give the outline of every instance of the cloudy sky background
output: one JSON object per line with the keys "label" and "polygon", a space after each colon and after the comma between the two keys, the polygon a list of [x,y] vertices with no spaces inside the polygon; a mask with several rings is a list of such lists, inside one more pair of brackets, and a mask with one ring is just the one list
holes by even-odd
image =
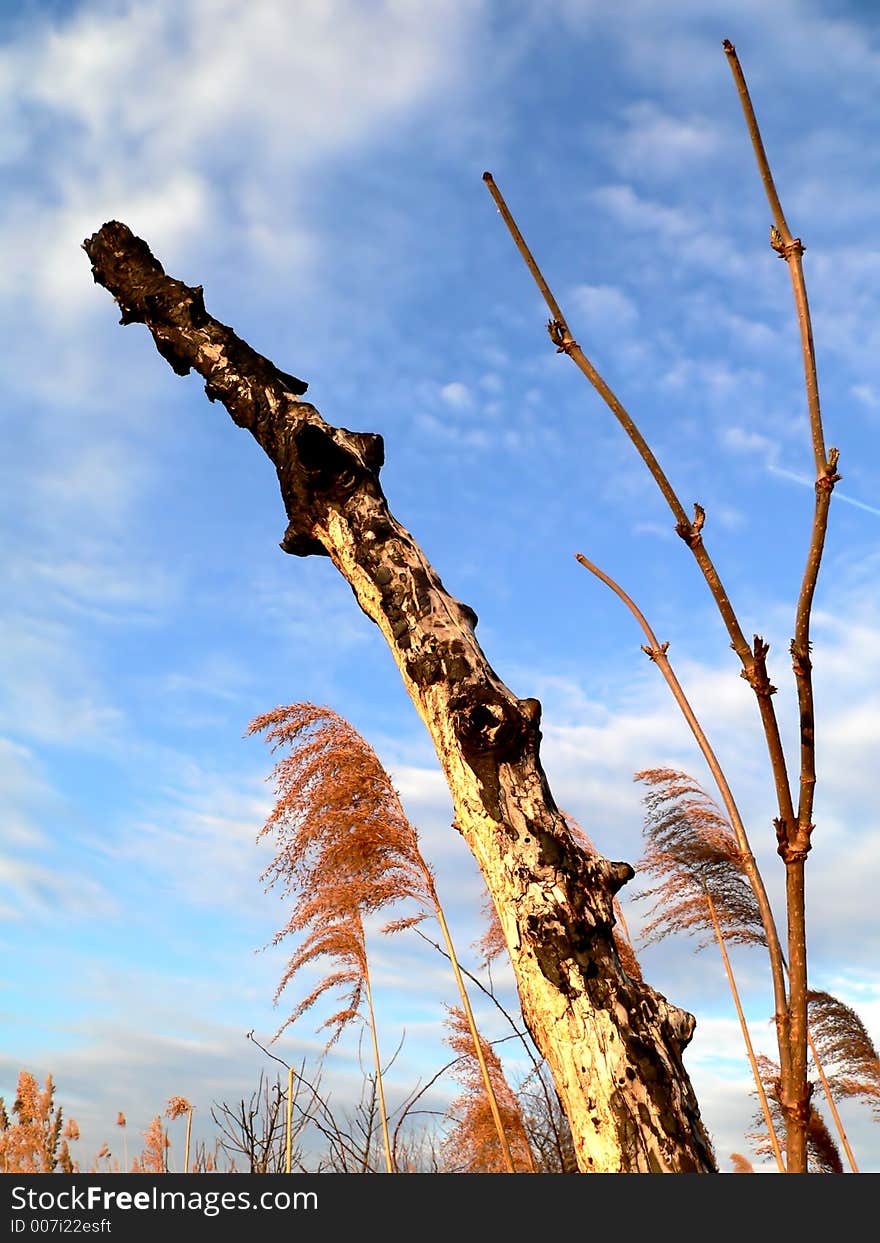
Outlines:
{"label": "cloudy sky background", "polygon": [[[289,559],[277,547],[286,525],[272,465],[192,378],[176,378],[139,325],[122,330],[110,295],[93,285],[81,240],[114,218],[144,237],[171,275],[204,285],[207,308],[280,366],[310,381],[309,396],[329,422],[386,437],[385,491],[454,594],[477,609],[483,650],[515,694],[542,699],[545,765],[558,802],[579,819],[603,853],[635,863],[642,849],[639,769],[669,764],[710,779],[628,612],[573,559],[582,551],[632,593],[660,636],[734,786],[782,926],[782,867],[773,849],[773,794],[755,707],[708,594],[654,485],[611,416],[544,332],[546,312],[480,179],[492,170],[583,346],[636,417],[684,501],[706,506],[706,541],[748,635],[763,634],[794,772],[796,711],[787,651],[812,517],[812,465],[789,276],[767,244],[769,218],[721,41],[734,40],[745,68],[790,225],[804,240],[828,443],[841,448],[841,471],[813,618],[819,779],[808,893],[810,983],[850,1002],[880,1039],[878,741],[880,718],[878,275],[878,11],[869,3],[558,0],[555,4],[482,0],[141,0],[137,3],[37,1],[0,5],[3,387],[0,775],[4,809],[0,858],[0,1095],[12,1098],[19,1069],[55,1076],[59,1100],[80,1125],[83,1169],[105,1140],[119,1153],[116,1111],[128,1114],[129,1147],[173,1093],[196,1105],[196,1135],[211,1135],[210,1104],[250,1094],[267,1062],[245,1035],[268,1041],[310,982],[271,1005],[286,947],[258,952],[287,917],[259,880],[270,850],[254,840],[270,805],[270,756],[247,722],[277,704],[311,699],[346,715],[380,753],[418,827],[463,956],[482,930],[480,878],[458,835],[433,751],[381,639],[328,561]],[[643,951],[645,978],[699,1019],[687,1060],[722,1167],[733,1150],[752,1154],[748,1067],[717,954],[682,940]],[[413,935],[369,944],[384,1049],[403,1045],[388,1075],[391,1108],[444,1065],[443,1004],[455,1000],[445,963]],[[761,952],[733,952],[755,1044],[772,1055],[770,988]],[[357,1033],[351,1031],[324,1064],[323,1084],[342,1111],[359,1081]],[[862,1170],[880,1170],[880,1131],[860,1106],[844,1114]],[[316,1011],[277,1042],[279,1057],[317,1062]],[[487,1035],[509,1034],[495,1010],[477,1004]],[[457,1090],[446,1075],[428,1099],[441,1110]],[[644,911],[623,891],[625,915],[636,934]],[[515,1081],[524,1061],[505,1043],[505,1063]]]}

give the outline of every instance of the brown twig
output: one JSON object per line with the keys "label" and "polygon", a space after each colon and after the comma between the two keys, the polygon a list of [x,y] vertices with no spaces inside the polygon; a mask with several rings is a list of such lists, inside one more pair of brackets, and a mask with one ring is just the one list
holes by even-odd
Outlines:
{"label": "brown twig", "polygon": [[690,548],[706,581],[730,637],[731,645],[742,663],[742,675],[755,691],[770,758],[781,821],[787,824],[795,819],[784,753],[771,697],[775,690],[769,680],[766,667],[767,646],[757,634],[751,647],[747,641],[716,569],[704,545],[702,533],[706,513],[701,506],[695,504],[693,520],[689,518],[678,496],[631,416],[574,339],[564,316],[490,172],[484,172],[483,177],[520,253],[552,313],[548,331],[558,351],[568,354],[607,404],[635,446],[667,502],[676,520],[676,532]]}
{"label": "brown twig", "polygon": [[779,1171],[785,1173],[785,1167],[765,1091],[758,1067],[748,1028],[743,1011],[720,925],[709,889],[704,885],[704,893],[719,948],[740,1024],[762,1111],[768,1130],[768,1134]]}
{"label": "brown twig", "polygon": [[696,740],[715,781],[736,837],[743,869],[755,895],[768,948],[774,993],[777,1040],[782,1065],[787,1065],[789,1037],[788,1020],[788,1001],[785,980],[784,958],[770,904],[738,807],[724,772],[704,731],[667,657],[668,643],[661,644],[641,610],[620,585],[582,554],[576,554],[577,561],[608,586],[624,603],[639,623],[648,640],[642,649],[658,667]]}
{"label": "brown twig", "polygon": [[783,1094],[787,1115],[795,1122],[789,1129],[798,1152],[789,1151],[789,1169],[806,1167],[805,1109],[809,1092],[807,1076],[807,979],[804,865],[813,829],[812,814],[816,779],[813,693],[810,652],[810,615],[826,534],[831,495],[837,479],[838,450],[832,447],[826,456],[811,319],[802,262],[804,249],[801,239],[792,235],[781,205],[742,68],[733,44],[727,39],[722,43],[732,72],[773,220],[770,232],[770,246],[786,261],[791,279],[802,351],[807,404],[816,472],[816,497],[809,549],[796,610],[795,631],[791,649],[800,716],[800,783],[797,818],[783,816],[778,826],[779,852],[786,864],[786,882],[789,925],[790,1011],[793,1080],[789,1084],[783,1072]]}

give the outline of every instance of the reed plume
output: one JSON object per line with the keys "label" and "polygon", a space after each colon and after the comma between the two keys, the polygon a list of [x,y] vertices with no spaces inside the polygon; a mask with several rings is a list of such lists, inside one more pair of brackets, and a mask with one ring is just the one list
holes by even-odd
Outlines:
{"label": "reed plume", "polygon": [[827,1076],[827,1082],[832,1094],[838,1098],[860,1098],[870,1105],[876,1121],[880,1121],[880,1057],[861,1019],[851,1007],[826,992],[810,990],[808,994],[808,1016],[817,1064],[832,1070]]}
{"label": "reed plume", "polygon": [[[635,774],[655,788],[644,798],[648,811],[645,830],[650,842],[642,866],[662,878],[661,883],[637,896],[655,896],[655,916],[644,929],[647,940],[657,940],[671,932],[714,928],[747,1045],[749,1041],[725,947],[724,941],[768,944],[758,898],[744,869],[742,853],[729,821],[692,778],[673,769],[659,769]],[[880,1060],[864,1026],[854,1010],[826,992],[808,992],[808,1042],[836,1129],[854,1173],[859,1172],[834,1097],[857,1096],[880,1103]],[[837,1067],[832,1077],[826,1076],[826,1065]],[[823,1140],[813,1139],[814,1146],[822,1147]],[[816,1132],[817,1122],[808,1123]]]}
{"label": "reed plume", "polygon": [[[280,880],[286,892],[299,894],[326,889],[331,876],[342,886],[352,884],[358,888],[358,903],[364,915],[409,897],[422,904],[428,897],[425,865],[418,854],[417,838],[389,778],[372,749],[349,723],[330,709],[301,702],[257,717],[248,728],[248,734],[263,732],[270,749],[291,748],[273,769],[277,800],[259,836],[273,833],[279,850],[264,874],[273,883]],[[428,914],[419,910],[405,923],[416,923]]]}
{"label": "reed plume", "polygon": [[659,879],[657,884],[636,894],[636,898],[654,898],[643,936],[646,943],[656,942],[675,932],[706,932],[697,949],[717,941],[740,1025],[769,1139],[779,1171],[785,1171],[778,1135],[780,1116],[774,1117],[751,1040],[726,948],[726,941],[767,945],[760,907],[755,892],[744,875],[742,855],[735,834],[720,809],[693,778],[680,771],[666,768],[641,771],[634,777],[651,787],[643,797],[646,808],[644,832],[648,844],[638,867]]}
{"label": "reed plume", "polygon": [[474,942],[472,947],[477,953],[481,964],[486,967],[507,951],[507,945],[502,926],[490,893],[486,889],[481,904],[481,912],[485,921],[485,927],[481,936]]}
{"label": "reed plume", "polygon": [[55,1085],[51,1074],[47,1075],[43,1090],[30,1072],[23,1070],[19,1073],[16,1095],[12,1107],[12,1118],[7,1111],[4,1100],[0,1097],[0,1165],[4,1173],[74,1173],[79,1169],[70,1152],[69,1144],[79,1139],[79,1128],[71,1118],[64,1126],[62,1108],[55,1103]]}
{"label": "reed plume", "polygon": [[645,943],[653,943],[675,932],[705,932],[697,947],[701,949],[712,942],[715,933],[705,894],[710,893],[725,941],[747,944],[767,944],[757,901],[743,874],[738,844],[729,824],[719,807],[693,778],[677,770],[664,768],[640,771],[634,777],[651,787],[643,797],[646,809],[644,831],[648,843],[637,868],[658,878],[658,884],[638,892],[638,899],[654,898],[642,936]]}
{"label": "reed plume", "polygon": [[162,1174],[167,1172],[166,1163],[166,1156],[169,1143],[168,1137],[163,1129],[161,1117],[157,1114],[151,1120],[143,1136],[145,1143],[140,1158],[135,1158],[132,1172],[146,1174]]}
{"label": "reed plume", "polygon": [[165,1112],[167,1117],[173,1120],[183,1115],[187,1118],[185,1142],[185,1150],[183,1168],[184,1173],[189,1173],[189,1160],[193,1107],[187,1099],[181,1096],[172,1096],[168,1101]]}
{"label": "reed plume", "polygon": [[111,1165],[112,1153],[108,1144],[105,1142],[96,1153],[93,1163],[89,1171],[91,1173],[97,1173],[101,1172],[101,1163],[104,1162],[104,1167],[103,1172],[108,1173],[115,1172],[119,1172],[119,1164],[117,1160],[115,1166]]}
{"label": "reed plume", "polygon": [[[312,929],[290,961],[275,998],[302,966],[325,954],[341,963],[296,1009],[284,1026],[295,1020],[330,987],[348,986],[347,1004],[324,1024],[334,1027],[331,1042],[358,1013],[363,995],[373,1016],[362,916],[409,901],[409,912],[386,923],[382,932],[399,932],[434,914],[440,924],[479,1062],[483,1058],[477,1031],[432,870],[420,851],[417,832],[408,819],[392,781],[374,751],[350,723],[329,708],[301,703],[275,709],[252,720],[247,733],[263,732],[271,750],[290,749],[273,769],[277,800],[260,834],[273,833],[279,850],[264,874],[270,885],[280,881],[286,894],[295,897],[292,915],[275,940]],[[484,1087],[511,1173],[513,1167],[488,1067],[482,1066]],[[375,1027],[371,1020],[388,1167],[392,1164]]]}
{"label": "reed plume", "polygon": [[[824,1120],[810,1101],[806,1126],[807,1161],[809,1171],[815,1173],[843,1174],[843,1166],[839,1150]],[[758,1067],[765,1098],[768,1102],[775,1127],[780,1130],[783,1125],[783,1112],[781,1102],[781,1076],[779,1066],[765,1055],[757,1055]],[[755,1130],[748,1136],[755,1141],[755,1149],[758,1154],[766,1153],[771,1149],[767,1132],[762,1125],[764,1121],[763,1110],[755,1118]]]}
{"label": "reed plume", "polygon": [[[424,879],[411,860],[412,827],[387,795],[390,783],[379,762],[351,725],[330,709],[301,703],[277,708],[252,720],[246,733],[263,732],[270,749],[290,748],[272,770],[277,799],[258,837],[273,833],[278,852],[263,875],[270,887],[278,883],[294,903],[288,922],[275,936],[273,944],[298,933],[305,937],[290,959],[275,994],[275,1002],[299,970],[316,960],[328,958],[337,964],[296,1007],[275,1036],[300,1017],[329,989],[346,989],[343,1005],[320,1026],[331,1030],[328,1046],[334,1043],[348,1024],[362,1016],[362,1003],[367,1004],[380,1102],[387,1172],[394,1172],[363,923],[364,916],[403,899],[423,896]],[[420,921],[422,911],[394,924],[395,928]]]}
{"label": "reed plume", "polygon": [[[443,1143],[443,1156],[448,1168],[465,1173],[504,1172],[507,1167],[482,1080],[481,1066],[476,1057],[470,1028],[464,1011],[458,1007],[447,1007],[447,1034],[444,1042],[459,1056],[452,1071],[464,1091],[450,1105],[447,1116],[456,1121]],[[494,1094],[516,1172],[536,1172],[527,1136],[525,1122],[520,1106],[504,1074],[500,1060],[491,1045],[480,1036],[484,1064],[488,1067]]]}

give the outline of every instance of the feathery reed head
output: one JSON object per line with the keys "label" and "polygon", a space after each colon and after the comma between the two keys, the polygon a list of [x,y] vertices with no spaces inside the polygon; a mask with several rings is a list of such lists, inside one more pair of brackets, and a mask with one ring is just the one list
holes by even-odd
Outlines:
{"label": "feathery reed head", "polygon": [[78,1168],[70,1154],[69,1143],[79,1139],[79,1128],[73,1119],[64,1124],[62,1108],[54,1103],[55,1086],[51,1074],[47,1075],[44,1088],[40,1089],[37,1079],[28,1070],[21,1070],[18,1077],[16,1095],[12,1107],[12,1119],[7,1112],[4,1101],[0,1097],[0,1168],[7,1173],[75,1173]]}
{"label": "feathery reed head", "polygon": [[478,953],[480,962],[483,966],[487,966],[502,954],[507,952],[507,946],[502,927],[491,895],[488,890],[484,893],[481,905],[481,911],[486,921],[486,927],[483,935],[473,943],[473,947]]}
{"label": "feathery reed head", "polygon": [[302,703],[278,708],[253,720],[247,733],[263,732],[272,751],[288,746],[291,752],[275,765],[273,775],[277,800],[259,835],[273,833],[279,850],[264,874],[272,884],[280,880],[288,893],[312,889],[328,875],[338,876],[344,884],[352,877],[361,881],[359,899],[363,913],[386,905],[393,900],[411,898],[431,906],[433,875],[419,850],[417,833],[409,822],[393,784],[372,748],[350,723],[328,708]]}
{"label": "feathery reed head", "polygon": [[[450,1169],[462,1172],[503,1172],[507,1170],[465,1011],[459,1007],[447,1007],[447,1034],[443,1040],[459,1056],[452,1072],[464,1090],[450,1105],[447,1115],[454,1123],[443,1144],[444,1157]],[[520,1173],[532,1168],[524,1120],[519,1104],[504,1074],[500,1060],[491,1045],[480,1036],[480,1044],[515,1168]]]}
{"label": "feathery reed head", "polygon": [[763,925],[756,897],[744,874],[739,848],[730,824],[720,809],[692,777],[674,769],[656,769],[637,772],[634,777],[650,786],[643,799],[646,808],[644,830],[647,846],[637,868],[658,878],[659,883],[634,895],[639,899],[654,898],[642,936],[647,944],[678,931],[690,933],[699,930],[707,932],[698,949],[712,941],[713,928],[707,894],[726,940],[749,944],[765,944]]}
{"label": "feathery reed head", "polygon": [[135,1160],[135,1172],[160,1174],[165,1172],[166,1156],[166,1150],[170,1142],[163,1129],[161,1116],[155,1115],[143,1135],[145,1143],[143,1151],[139,1160]]}
{"label": "feathery reed head", "polygon": [[189,1101],[185,1098],[181,1096],[173,1096],[168,1100],[165,1112],[165,1116],[172,1120],[176,1119],[190,1111],[192,1107]]}
{"label": "feathery reed head", "polygon": [[[811,1172],[839,1174],[843,1173],[843,1164],[838,1148],[823,1118],[810,1101],[806,1133],[808,1164]],[[759,1054],[756,1058],[775,1130],[779,1135],[785,1132],[784,1112],[781,1101],[781,1073],[778,1065],[765,1055]],[[755,1150],[759,1155],[770,1152],[771,1146],[763,1114],[760,1110],[756,1113],[754,1124],[756,1129],[748,1135],[755,1141]]]}
{"label": "feathery reed head", "polygon": [[307,1010],[331,987],[348,988],[344,1007],[322,1025],[331,1028],[330,1044],[337,1039],[345,1025],[358,1016],[366,981],[367,963],[362,919],[366,915],[411,899],[418,905],[416,911],[389,921],[384,930],[391,932],[412,926],[437,908],[433,874],[419,851],[417,833],[408,820],[394,786],[374,751],[351,724],[329,708],[301,702],[260,715],[251,722],[247,734],[262,733],[271,750],[288,749],[272,770],[277,799],[259,835],[273,834],[278,851],[264,874],[270,887],[278,883],[295,902],[287,924],[275,935],[274,944],[295,933],[305,938],[290,960],[276,992],[275,1001],[300,968],[324,956],[338,964],[295,1009],[276,1035]]}
{"label": "feathery reed head", "polygon": [[851,1007],[826,992],[810,990],[807,995],[809,1027],[812,1038],[834,1096],[860,1098],[870,1104],[877,1120],[880,1121],[880,1057],[861,1019]]}

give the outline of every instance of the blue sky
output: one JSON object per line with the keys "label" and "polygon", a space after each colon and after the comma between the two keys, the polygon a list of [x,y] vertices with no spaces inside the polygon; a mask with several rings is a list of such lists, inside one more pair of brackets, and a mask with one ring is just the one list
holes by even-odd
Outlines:
{"label": "blue sky", "polygon": [[[81,241],[112,218],[144,237],[171,274],[204,287],[207,308],[281,367],[310,381],[309,397],[328,421],[386,437],[385,489],[393,511],[421,543],[451,592],[476,608],[484,651],[514,692],[543,701],[544,762],[555,794],[607,855],[635,862],[642,850],[639,769],[667,764],[709,777],[628,612],[573,559],[582,551],[632,593],[662,639],[732,781],[782,927],[782,866],[774,853],[772,789],[754,705],[710,599],[651,480],[608,412],[544,333],[546,312],[480,179],[492,170],[584,348],[633,413],[684,501],[706,506],[706,541],[747,633],[765,635],[789,755],[796,758],[796,711],[787,652],[812,515],[812,463],[789,278],[766,242],[770,222],[721,42],[730,37],[742,58],[791,228],[804,239],[827,438],[842,455],[813,626],[819,780],[808,882],[810,982],[849,1001],[880,1040],[878,781],[880,647],[878,435],[878,11],[866,3],[557,0],[555,5],[484,0],[143,0],[0,5],[3,387],[0,769],[5,810],[0,857],[0,1095],[12,1095],[19,1068],[55,1075],[61,1101],[81,1125],[83,1166],[127,1113],[130,1145],[172,1093],[192,1099],[204,1135],[211,1103],[249,1093],[265,1064],[244,1033],[268,1040],[286,1015],[271,1004],[286,948],[257,953],[286,917],[258,878],[270,855],[254,840],[270,805],[270,756],[246,724],[276,704],[311,699],[346,715],[380,753],[418,827],[460,948],[481,933],[479,876],[458,834],[432,748],[381,639],[328,561],[289,559],[277,549],[286,525],[272,465],[199,386],[170,372],[139,325],[122,330],[109,295],[93,285]],[[716,955],[680,941],[644,950],[645,978],[699,1018],[687,1062],[721,1161],[749,1146],[748,1068]],[[391,1107],[443,1065],[442,1005],[455,999],[444,963],[414,937],[372,942],[377,1007],[389,1052],[406,1035],[389,1077]],[[734,951],[756,1045],[772,1054],[770,985],[760,952]],[[326,1061],[323,1080],[341,1106],[359,1076],[355,1033]],[[845,1114],[862,1169],[880,1170],[880,1134],[863,1107]],[[278,1042],[280,1056],[317,1058],[323,1042],[307,1017]],[[637,933],[642,909],[623,891],[624,911]],[[432,1099],[440,1109],[456,1090],[442,1079]],[[480,1008],[489,1035],[505,1035],[494,1013]]]}

